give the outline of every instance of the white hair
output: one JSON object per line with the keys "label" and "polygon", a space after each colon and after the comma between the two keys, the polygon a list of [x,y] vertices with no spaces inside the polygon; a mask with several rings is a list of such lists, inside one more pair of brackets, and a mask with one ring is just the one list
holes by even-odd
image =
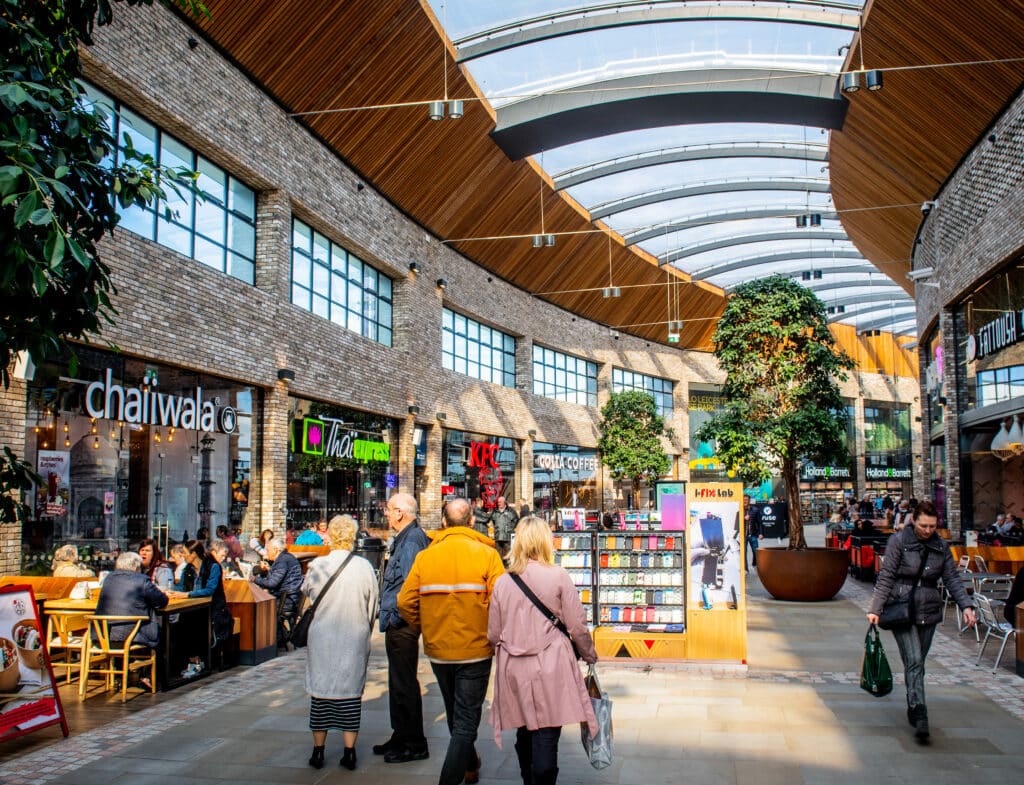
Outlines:
{"label": "white hair", "polygon": [[115,569],[133,572],[139,572],[142,564],[142,558],[137,552],[127,551],[119,554],[115,562]]}
{"label": "white hair", "polygon": [[265,548],[269,549],[272,547],[281,552],[285,551],[286,549],[285,545],[281,538],[275,536],[270,540],[266,543]]}

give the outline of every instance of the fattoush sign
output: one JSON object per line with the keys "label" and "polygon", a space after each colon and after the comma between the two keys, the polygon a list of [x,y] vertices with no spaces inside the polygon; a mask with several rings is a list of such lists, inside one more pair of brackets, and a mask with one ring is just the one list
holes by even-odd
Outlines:
{"label": "fattoush sign", "polygon": [[114,383],[112,369],[106,368],[104,380],[91,382],[87,387],[84,403],[86,412],[96,419],[116,420],[130,424],[147,425],[208,432],[234,433],[237,426],[237,412],[232,406],[217,406],[216,400],[204,400],[202,387],[196,386],[192,395],[179,395],[157,392],[156,386],[128,387]]}
{"label": "fattoush sign", "polygon": [[1022,327],[1024,323],[1024,312],[1014,311],[1008,311],[979,328],[976,333],[968,336],[966,350],[966,360],[970,362],[1003,349],[1024,339],[1024,331]]}

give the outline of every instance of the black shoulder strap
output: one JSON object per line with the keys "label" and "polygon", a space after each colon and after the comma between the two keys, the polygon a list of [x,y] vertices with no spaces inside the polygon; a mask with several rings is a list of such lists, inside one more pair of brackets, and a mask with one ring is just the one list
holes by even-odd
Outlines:
{"label": "black shoulder strap", "polygon": [[319,604],[328,591],[354,555],[354,551],[350,551],[348,555],[341,564],[318,595],[310,610],[314,614]]}
{"label": "black shoulder strap", "polygon": [[571,638],[566,626],[554,613],[543,604],[524,582],[518,574],[508,573],[511,578],[529,599],[554,626],[567,637]]}

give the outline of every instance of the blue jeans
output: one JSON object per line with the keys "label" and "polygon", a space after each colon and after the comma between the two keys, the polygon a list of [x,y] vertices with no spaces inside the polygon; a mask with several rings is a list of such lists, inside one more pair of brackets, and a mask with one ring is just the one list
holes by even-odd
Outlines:
{"label": "blue jeans", "polygon": [[897,642],[904,667],[908,706],[925,705],[925,660],[932,642],[936,625],[916,625],[897,627],[892,630]]}
{"label": "blue jeans", "polygon": [[475,745],[482,713],[482,705],[486,695],[493,660],[489,658],[480,662],[447,664],[432,662],[432,668],[445,705],[447,722],[450,733],[450,741],[439,779],[439,785],[459,785],[463,780],[467,770],[476,769],[478,756]]}
{"label": "blue jeans", "polygon": [[751,566],[756,567],[757,552],[759,545],[759,538],[756,536],[747,536],[747,542],[752,554],[752,559]]}

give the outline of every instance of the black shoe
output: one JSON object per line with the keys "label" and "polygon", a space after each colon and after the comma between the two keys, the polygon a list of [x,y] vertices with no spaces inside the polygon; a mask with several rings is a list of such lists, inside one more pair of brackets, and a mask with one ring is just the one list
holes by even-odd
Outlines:
{"label": "black shoe", "polygon": [[342,757],[339,762],[340,766],[352,771],[356,770],[356,753],[355,748],[346,747]]}
{"label": "black shoe", "polygon": [[477,785],[479,782],[480,771],[482,763],[479,755],[477,755],[474,762],[474,767],[465,771],[464,780],[465,785]]}
{"label": "black shoe", "polygon": [[429,759],[429,752],[426,747],[418,748],[403,747],[391,750],[384,755],[384,763],[402,763]]}
{"label": "black shoe", "polygon": [[314,746],[312,754],[308,762],[310,766],[316,769],[323,769],[325,762],[325,746]]}
{"label": "black shoe", "polygon": [[392,738],[383,743],[374,745],[373,744],[372,751],[374,755],[384,755],[394,749],[398,746]]}
{"label": "black shoe", "polygon": [[915,707],[916,711],[915,720],[915,735],[918,740],[924,742],[929,738],[930,732],[927,713],[927,708],[923,703]]}

